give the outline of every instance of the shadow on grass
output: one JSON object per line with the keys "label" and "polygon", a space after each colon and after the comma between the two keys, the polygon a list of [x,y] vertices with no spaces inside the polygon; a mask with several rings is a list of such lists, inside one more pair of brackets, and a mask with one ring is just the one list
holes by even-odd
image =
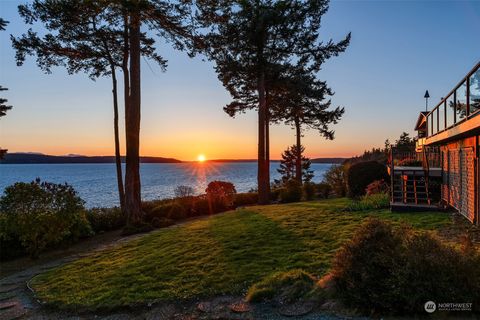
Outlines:
{"label": "shadow on grass", "polygon": [[239,285],[243,287],[259,280],[270,273],[277,271],[284,271],[297,268],[302,268],[311,263],[307,254],[307,248],[300,237],[280,224],[261,214],[245,210],[231,216],[227,219],[212,219],[210,226],[213,235],[222,249],[222,255],[229,271],[235,273]]}

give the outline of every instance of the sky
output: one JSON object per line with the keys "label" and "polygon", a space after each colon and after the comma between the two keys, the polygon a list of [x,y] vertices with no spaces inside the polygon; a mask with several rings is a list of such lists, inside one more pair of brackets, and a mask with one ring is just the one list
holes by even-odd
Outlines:
{"label": "sky", "polygon": [[[352,32],[352,41],[346,52],[327,61],[318,75],[335,91],[331,106],[343,106],[347,112],[335,127],[335,140],[327,141],[315,131],[306,131],[303,141],[308,157],[344,157],[361,154],[364,150],[382,146],[386,138],[394,141],[404,130],[414,136],[413,128],[419,112],[425,109],[424,92],[429,89],[431,107],[447,94],[480,59],[480,1],[332,1],[322,23],[322,38],[340,41],[348,32]],[[29,57],[23,66],[17,68],[9,35],[19,36],[29,29],[17,14],[17,6],[24,1],[2,1],[0,3],[0,17],[10,21],[6,31],[0,32],[0,84],[10,89],[1,93],[14,107],[0,122],[0,146],[12,152],[37,152],[56,155],[74,154],[93,155],[110,155],[114,153],[111,84],[109,77],[93,81],[84,74],[68,75],[63,68],[55,68],[52,74],[45,74],[36,66],[34,57]],[[171,157],[183,160],[194,160],[202,153],[209,159],[227,158],[238,159],[255,159],[257,149],[257,115],[252,111],[231,119],[221,108],[230,101],[229,95],[218,80],[211,63],[200,57],[190,58],[183,52],[176,51],[160,41],[156,49],[169,61],[167,71],[163,72],[152,62],[142,60],[142,90],[141,155]],[[281,152],[295,142],[294,130],[286,125],[278,125],[271,128],[271,153],[274,160],[280,158]],[[120,136],[124,137],[123,122]]]}

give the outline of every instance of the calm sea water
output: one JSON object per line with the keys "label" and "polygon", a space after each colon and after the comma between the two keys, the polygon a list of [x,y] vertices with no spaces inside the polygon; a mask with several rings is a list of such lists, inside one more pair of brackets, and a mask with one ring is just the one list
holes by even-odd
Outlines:
{"label": "calm sea water", "polygon": [[[214,180],[230,181],[234,184],[238,192],[245,192],[256,187],[257,166],[255,162],[225,163],[210,163],[151,164],[141,164],[142,198],[148,200],[167,198],[173,196],[175,187],[181,185],[191,186],[198,194],[203,193],[208,183]],[[2,164],[0,168],[0,192],[3,192],[4,188],[16,182],[29,182],[38,177],[46,181],[60,183],[66,182],[72,185],[86,202],[87,207],[99,206],[104,207],[118,205],[118,197],[115,164]],[[315,175],[313,182],[320,182],[323,178],[324,173],[330,168],[332,164],[311,164]],[[277,170],[279,163],[271,163],[271,174],[272,180],[279,177]]]}

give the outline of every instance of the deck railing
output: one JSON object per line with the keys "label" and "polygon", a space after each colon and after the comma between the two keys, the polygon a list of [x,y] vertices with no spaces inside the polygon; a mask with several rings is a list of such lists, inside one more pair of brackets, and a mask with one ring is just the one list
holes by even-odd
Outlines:
{"label": "deck railing", "polygon": [[397,167],[412,167],[435,168],[441,168],[441,160],[442,160],[440,151],[438,147],[434,147],[424,146],[422,152],[417,152],[414,147],[394,147],[391,149],[388,166],[392,168]]}
{"label": "deck railing", "polygon": [[474,68],[463,78],[447,96],[440,101],[440,103],[427,114],[427,138],[449,129],[465,121],[470,118],[478,115],[480,110],[480,62],[478,62]]}

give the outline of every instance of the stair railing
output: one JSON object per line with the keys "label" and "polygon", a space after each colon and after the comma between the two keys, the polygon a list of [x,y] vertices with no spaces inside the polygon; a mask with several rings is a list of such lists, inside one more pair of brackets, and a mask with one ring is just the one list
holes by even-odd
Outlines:
{"label": "stair railing", "polygon": [[422,164],[424,172],[425,185],[425,189],[427,200],[427,202],[430,206],[431,202],[429,190],[429,174],[430,170],[429,159],[426,146],[423,149],[423,159]]}

